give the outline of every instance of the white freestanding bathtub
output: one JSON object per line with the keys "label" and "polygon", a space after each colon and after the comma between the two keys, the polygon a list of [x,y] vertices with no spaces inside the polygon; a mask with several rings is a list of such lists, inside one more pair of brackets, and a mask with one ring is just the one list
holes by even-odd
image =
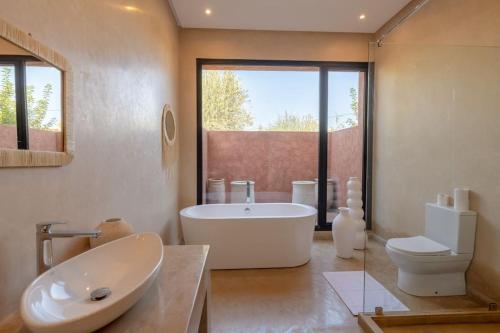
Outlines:
{"label": "white freestanding bathtub", "polygon": [[209,263],[211,269],[233,269],[256,268],[291,267],[302,265],[309,261],[317,212],[315,208],[306,205],[287,203],[255,203],[251,204],[214,204],[193,206],[184,209],[180,212],[183,233],[186,244],[210,244]]}

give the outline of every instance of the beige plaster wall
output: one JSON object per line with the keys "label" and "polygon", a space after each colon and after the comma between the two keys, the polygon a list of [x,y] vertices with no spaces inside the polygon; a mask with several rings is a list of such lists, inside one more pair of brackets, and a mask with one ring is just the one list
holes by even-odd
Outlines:
{"label": "beige plaster wall", "polygon": [[287,60],[344,61],[368,61],[368,43],[373,36],[369,34],[324,33],[288,32],[195,29],[194,29],[181,29],[180,34],[180,79],[179,84],[181,109],[180,126],[181,143],[180,204],[182,208],[196,203],[196,58],[233,59]]}
{"label": "beige plaster wall", "polygon": [[498,107],[500,92],[500,25],[500,2],[495,0],[432,0],[425,8],[389,37],[382,48],[373,48],[372,58],[376,66],[375,78],[376,96],[374,151],[374,225],[376,232],[385,238],[420,234],[424,233],[424,204],[436,200],[437,192],[450,193],[454,187],[464,186],[472,188],[471,208],[479,213],[474,260],[468,274],[469,287],[475,292],[494,299],[500,300],[500,207],[498,203],[500,188],[498,177],[500,158],[500,113]]}
{"label": "beige plaster wall", "polygon": [[[67,0],[63,1],[41,0],[0,0],[1,17],[65,56],[72,65],[74,73],[74,115],[76,143],[75,159],[68,166],[59,168],[15,169],[0,169],[0,322],[17,309],[22,291],[35,276],[35,224],[41,221],[68,220],[72,229],[91,229],[105,218],[120,216],[129,221],[137,231],[155,231],[161,235],[165,243],[178,243],[178,164],[166,171],[162,166],[160,126],[162,105],[169,102],[177,112],[178,52],[178,31],[166,0],[125,1],[121,0]],[[54,240],[54,250],[58,260],[80,252],[85,246],[86,240]],[[136,5],[138,10],[129,12],[122,8],[126,5]]]}

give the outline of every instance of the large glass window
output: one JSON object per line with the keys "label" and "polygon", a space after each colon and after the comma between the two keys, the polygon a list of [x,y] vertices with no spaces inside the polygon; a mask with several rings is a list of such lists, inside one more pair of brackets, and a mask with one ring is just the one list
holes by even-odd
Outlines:
{"label": "large glass window", "polygon": [[27,107],[29,134],[29,148],[32,150],[45,151],[63,151],[62,128],[62,75],[59,70],[42,62],[26,62],[26,83]]}
{"label": "large glass window", "polygon": [[[330,69],[331,63],[260,62],[238,63],[219,61],[206,61],[199,66],[198,79],[199,144],[199,162],[202,166],[198,181],[198,203],[292,202],[310,205],[318,208],[318,227],[328,228],[340,205],[345,205],[345,199],[338,191],[343,188],[350,175],[361,177],[363,165],[363,148],[364,76],[367,70],[358,70],[337,72]],[[364,63],[353,67],[365,68]],[[326,94],[321,91],[328,86]],[[250,196],[246,194],[250,186]]]}
{"label": "large glass window", "polygon": [[63,142],[62,123],[63,119],[62,114],[63,106],[62,71],[32,56],[20,55],[0,55],[0,148],[16,149],[40,151],[51,151],[60,152],[64,151]]}
{"label": "large glass window", "polygon": [[332,220],[336,214],[337,208],[347,206],[348,193],[346,184],[350,177],[357,177],[363,182],[363,136],[365,85],[365,73],[358,71],[350,71],[328,70],[328,147],[327,172],[328,176],[327,187],[327,220]]}
{"label": "large glass window", "polygon": [[15,65],[7,63],[0,63],[0,149],[6,148],[7,149],[17,149],[18,145],[17,138],[16,99]]}

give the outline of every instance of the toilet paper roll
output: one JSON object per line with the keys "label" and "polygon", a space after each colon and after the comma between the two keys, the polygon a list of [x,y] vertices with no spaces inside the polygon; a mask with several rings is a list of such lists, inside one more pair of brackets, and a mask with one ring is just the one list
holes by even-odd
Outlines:
{"label": "toilet paper roll", "polygon": [[455,188],[454,191],[454,208],[457,210],[461,211],[465,211],[469,210],[469,189],[465,188]]}
{"label": "toilet paper roll", "polygon": [[440,206],[446,207],[449,206],[450,198],[450,196],[445,194],[439,193],[437,196],[437,204]]}

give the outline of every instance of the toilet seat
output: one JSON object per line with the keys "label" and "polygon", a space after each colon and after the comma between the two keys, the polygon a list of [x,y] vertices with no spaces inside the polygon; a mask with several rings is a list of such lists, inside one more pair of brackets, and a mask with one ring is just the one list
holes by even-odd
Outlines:
{"label": "toilet seat", "polygon": [[393,238],[388,240],[386,246],[396,250],[403,253],[413,256],[447,256],[451,254],[451,249],[433,240],[423,236],[414,236],[416,237],[398,238]]}

